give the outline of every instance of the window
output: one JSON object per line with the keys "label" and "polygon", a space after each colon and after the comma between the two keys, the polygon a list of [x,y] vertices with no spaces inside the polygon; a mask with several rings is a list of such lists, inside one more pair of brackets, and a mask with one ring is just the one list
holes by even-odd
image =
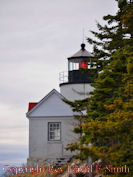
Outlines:
{"label": "window", "polygon": [[59,122],[49,122],[48,125],[48,140],[51,141],[60,141],[61,139],[61,123]]}

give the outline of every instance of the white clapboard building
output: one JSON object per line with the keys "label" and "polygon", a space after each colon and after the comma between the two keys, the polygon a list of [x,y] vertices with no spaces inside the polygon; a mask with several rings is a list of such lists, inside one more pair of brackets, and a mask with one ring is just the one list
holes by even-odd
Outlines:
{"label": "white clapboard building", "polygon": [[77,141],[78,137],[72,131],[76,123],[76,121],[73,116],[74,114],[70,106],[63,101],[63,99],[67,99],[72,101],[76,100],[80,100],[85,98],[89,96],[89,92],[94,89],[89,84],[93,82],[92,75],[88,72],[82,72],[82,68],[90,70],[93,56],[85,49],[85,44],[81,44],[81,49],[77,53],[72,56],[68,58],[68,73],[62,72],[59,74],[60,84],[60,93],[54,89],[47,94],[40,102],[29,103],[29,107],[28,111],[26,115],[29,120],[29,157],[27,161],[30,166],[46,161],[51,163],[53,161],[58,158],[64,158],[70,157],[73,155],[70,151],[66,151],[65,147],[72,142]]}

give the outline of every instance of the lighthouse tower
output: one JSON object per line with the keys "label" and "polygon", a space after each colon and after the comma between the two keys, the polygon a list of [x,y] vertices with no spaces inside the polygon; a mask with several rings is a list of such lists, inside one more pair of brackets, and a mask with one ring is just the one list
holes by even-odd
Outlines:
{"label": "lighthouse tower", "polygon": [[92,75],[90,71],[92,68],[91,66],[93,57],[92,54],[85,49],[85,45],[83,42],[81,45],[81,49],[76,53],[72,56],[68,58],[68,72],[62,72],[59,74],[60,86],[60,93],[67,99],[71,101],[77,100],[81,100],[86,98],[89,97],[89,94],[92,90],[93,92],[93,87],[89,84],[92,83],[93,83],[93,73]]}

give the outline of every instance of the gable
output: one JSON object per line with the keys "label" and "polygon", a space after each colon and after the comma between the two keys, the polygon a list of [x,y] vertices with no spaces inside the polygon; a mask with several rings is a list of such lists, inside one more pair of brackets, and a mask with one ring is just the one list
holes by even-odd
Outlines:
{"label": "gable", "polygon": [[60,93],[55,90],[53,90],[45,97],[36,105],[27,113],[27,117],[46,117],[67,116],[73,116],[73,113],[71,107],[62,100],[64,98]]}

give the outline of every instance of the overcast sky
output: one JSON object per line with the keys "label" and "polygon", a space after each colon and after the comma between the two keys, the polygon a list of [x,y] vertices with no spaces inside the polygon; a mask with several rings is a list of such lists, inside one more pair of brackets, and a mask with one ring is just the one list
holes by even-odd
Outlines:
{"label": "overcast sky", "polygon": [[[67,70],[67,57],[69,57],[80,49],[80,45],[82,41],[82,29],[85,28],[85,37],[91,36],[89,30],[96,30],[96,21],[103,23],[102,17],[107,14],[115,14],[117,8],[115,0],[0,0],[0,76],[0,164],[4,163],[25,162],[28,155],[28,120],[25,115],[27,111],[29,101],[38,101],[54,88],[59,91],[59,80],[58,78],[59,72]],[[91,51],[91,47],[86,43],[86,49]]]}

